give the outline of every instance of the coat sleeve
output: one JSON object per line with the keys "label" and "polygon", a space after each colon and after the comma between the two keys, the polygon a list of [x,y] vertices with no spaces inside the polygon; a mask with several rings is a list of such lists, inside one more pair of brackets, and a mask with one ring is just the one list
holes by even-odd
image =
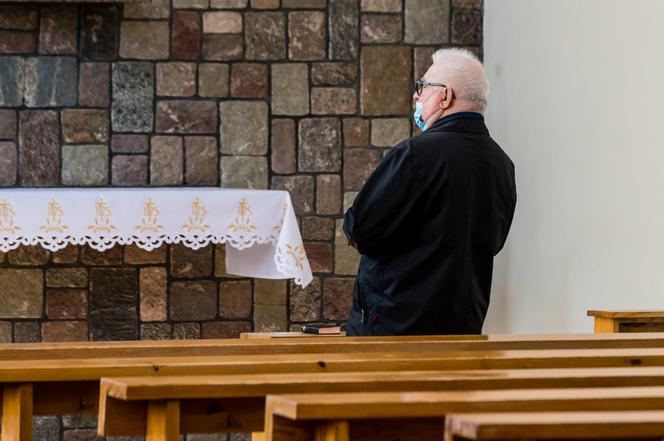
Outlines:
{"label": "coat sleeve", "polygon": [[344,221],[344,232],[350,244],[358,249],[360,253],[371,257],[379,255],[390,248],[391,242],[406,230],[417,215],[415,208],[420,197],[423,193],[425,184],[421,178],[420,168],[415,159],[411,148],[406,141],[391,150],[371,175],[346,213]]}

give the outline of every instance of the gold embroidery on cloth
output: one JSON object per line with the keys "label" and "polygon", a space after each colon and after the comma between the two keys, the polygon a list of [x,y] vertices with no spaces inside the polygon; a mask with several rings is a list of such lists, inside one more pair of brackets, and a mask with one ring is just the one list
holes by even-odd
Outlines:
{"label": "gold embroidery on cloth", "polygon": [[108,204],[104,201],[103,197],[100,197],[96,205],[96,214],[93,225],[89,225],[88,228],[94,233],[105,232],[110,233],[117,228],[115,226],[110,224],[110,218],[112,213]]}
{"label": "gold embroidery on cloth", "polygon": [[188,223],[184,224],[183,227],[187,232],[191,232],[193,230],[197,230],[203,232],[207,231],[209,229],[209,225],[203,223],[205,219],[207,212],[204,205],[201,203],[198,197],[192,202],[192,209],[191,214],[188,219]]}
{"label": "gold embroidery on cloth", "polygon": [[243,197],[238,204],[238,210],[237,215],[235,219],[235,223],[229,225],[229,228],[235,232],[240,231],[251,232],[256,230],[256,226],[252,224],[251,218],[252,212],[250,207],[247,201]]}
{"label": "gold embroidery on cloth", "polygon": [[144,215],[141,221],[141,224],[134,228],[142,233],[149,232],[158,232],[163,229],[163,225],[158,224],[158,217],[160,213],[156,206],[149,197],[144,206]]}
{"label": "gold embroidery on cloth", "polygon": [[61,233],[70,228],[66,225],[63,225],[63,219],[64,213],[61,207],[54,197],[48,205],[48,214],[44,225],[40,229],[46,233],[53,232],[57,232]]}
{"label": "gold embroidery on cloth", "polygon": [[279,223],[273,227],[273,229],[278,235],[281,231],[282,227],[285,220],[286,210],[287,212],[288,204],[284,202],[282,209],[282,215]]}
{"label": "gold embroidery on cloth", "polygon": [[22,229],[14,224],[15,212],[9,203],[4,199],[0,203],[0,231],[9,233],[14,234]]}
{"label": "gold embroidery on cloth", "polygon": [[304,247],[301,243],[299,246],[293,247],[291,245],[287,245],[287,254],[292,257],[296,266],[301,270],[305,269],[304,268],[305,252]]}

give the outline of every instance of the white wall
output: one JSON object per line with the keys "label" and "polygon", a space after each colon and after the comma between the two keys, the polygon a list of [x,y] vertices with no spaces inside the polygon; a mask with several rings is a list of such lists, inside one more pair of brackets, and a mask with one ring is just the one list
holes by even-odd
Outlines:
{"label": "white wall", "polygon": [[586,309],[664,309],[664,108],[664,0],[485,0],[484,33],[484,59],[492,87],[487,118],[490,131],[516,164],[518,198],[516,215],[507,245],[496,261],[491,307],[484,332],[592,332],[592,319],[586,316]]}

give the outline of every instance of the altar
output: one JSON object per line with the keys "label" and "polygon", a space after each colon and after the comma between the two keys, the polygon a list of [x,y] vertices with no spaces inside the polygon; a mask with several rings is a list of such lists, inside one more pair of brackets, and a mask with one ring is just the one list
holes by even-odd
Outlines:
{"label": "altar", "polygon": [[0,191],[0,251],[6,252],[22,245],[39,245],[51,251],[57,251],[69,245],[87,245],[98,251],[104,251],[116,245],[135,245],[148,251],[166,244],[182,244],[194,250],[211,244],[226,244],[226,269],[228,273],[241,276],[269,279],[294,279],[295,283],[304,287],[312,281],[312,275],[289,194],[284,191],[210,188],[180,188],[73,188],[7,189]]}

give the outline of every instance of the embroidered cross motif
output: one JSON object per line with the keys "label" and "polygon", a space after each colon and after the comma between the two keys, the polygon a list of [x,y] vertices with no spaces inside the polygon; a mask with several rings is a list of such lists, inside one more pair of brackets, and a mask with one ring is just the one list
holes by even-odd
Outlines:
{"label": "embroidered cross motif", "polygon": [[11,205],[4,198],[0,204],[0,231],[9,233],[14,234],[22,229],[14,224],[15,212]]}
{"label": "embroidered cross motif", "polygon": [[144,206],[144,215],[141,221],[141,224],[134,228],[142,233],[149,232],[158,232],[163,229],[163,225],[158,224],[158,217],[160,213],[156,206],[149,197]]}
{"label": "embroidered cross motif", "polygon": [[188,232],[195,230],[203,232],[209,230],[209,225],[204,224],[205,217],[207,213],[205,206],[201,203],[198,197],[192,202],[192,210],[187,223],[182,226]]}
{"label": "embroidered cross motif", "polygon": [[111,233],[117,227],[110,224],[110,218],[112,213],[109,206],[106,203],[102,197],[100,197],[96,205],[96,215],[93,224],[87,227],[94,233],[103,232]]}
{"label": "embroidered cross motif", "polygon": [[64,213],[61,207],[54,197],[48,205],[48,214],[44,225],[40,229],[45,232],[56,232],[61,233],[70,228],[66,225],[63,225],[63,221]]}
{"label": "embroidered cross motif", "polygon": [[237,215],[235,219],[235,223],[229,225],[229,228],[235,232],[239,231],[252,232],[256,230],[256,226],[252,222],[251,218],[252,212],[250,207],[247,201],[243,197],[238,204]]}

